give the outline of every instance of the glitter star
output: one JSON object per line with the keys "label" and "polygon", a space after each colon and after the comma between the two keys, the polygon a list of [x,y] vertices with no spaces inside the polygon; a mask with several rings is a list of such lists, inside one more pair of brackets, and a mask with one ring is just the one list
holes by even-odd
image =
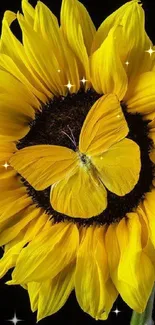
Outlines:
{"label": "glitter star", "polygon": [[56,70],[60,73],[61,70],[60,69]]}
{"label": "glitter star", "polygon": [[149,50],[144,51],[147,52],[151,55],[149,56],[151,56],[153,52],[154,54],[155,50],[152,49],[150,45],[150,47]]}
{"label": "glitter star", "polygon": [[124,63],[128,66],[129,65],[129,61],[127,61]]}
{"label": "glitter star", "polygon": [[4,165],[1,165],[6,168],[4,169],[7,169],[9,165],[6,161]]}
{"label": "glitter star", "polygon": [[85,82],[89,80],[87,80],[83,77],[83,78],[84,79],[80,80],[83,84],[87,83]]}
{"label": "glitter star", "polygon": [[13,323],[13,325],[15,325],[19,322],[23,320],[18,319],[16,315],[16,313],[14,313],[14,317],[11,319],[6,321],[9,321]]}
{"label": "glitter star", "polygon": [[71,87],[75,86],[71,84],[70,81],[69,81],[67,85],[65,85],[70,91]]}
{"label": "glitter star", "polygon": [[117,317],[118,313],[122,312],[121,311],[117,309],[117,306],[116,309],[113,311],[111,312],[114,312],[116,315]]}

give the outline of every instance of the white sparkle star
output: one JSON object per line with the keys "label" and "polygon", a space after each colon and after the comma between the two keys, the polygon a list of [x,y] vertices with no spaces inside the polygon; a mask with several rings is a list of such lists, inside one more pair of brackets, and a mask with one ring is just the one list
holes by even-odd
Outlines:
{"label": "white sparkle star", "polygon": [[129,61],[127,61],[124,63],[128,66],[129,65]]}
{"label": "white sparkle star", "polygon": [[14,317],[11,319],[6,321],[9,321],[13,323],[13,325],[15,325],[19,322],[23,320],[17,318],[16,313],[14,313]]}
{"label": "white sparkle star", "polygon": [[4,169],[7,169],[9,165],[6,161],[4,165],[1,165],[6,168]]}
{"label": "white sparkle star", "polygon": [[119,315],[117,314],[121,312],[121,311],[117,309],[117,306],[116,309],[113,311],[111,312],[113,312],[117,315]]}
{"label": "white sparkle star", "polygon": [[80,80],[83,84],[87,83],[85,82],[89,80],[87,80],[83,77],[83,78],[84,79]]}
{"label": "white sparkle star", "polygon": [[150,47],[149,50],[144,51],[147,52],[151,55],[149,56],[151,56],[153,52],[154,54],[155,50],[152,49],[150,45]]}
{"label": "white sparkle star", "polygon": [[65,85],[70,91],[71,87],[75,86],[71,84],[70,81],[69,81],[67,85]]}
{"label": "white sparkle star", "polygon": [[60,69],[56,70],[60,73],[61,70]]}

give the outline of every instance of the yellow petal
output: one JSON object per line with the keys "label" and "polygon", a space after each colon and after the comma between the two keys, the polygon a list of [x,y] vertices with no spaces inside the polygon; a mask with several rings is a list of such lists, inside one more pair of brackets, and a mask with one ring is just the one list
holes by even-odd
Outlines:
{"label": "yellow petal", "polygon": [[[109,32],[112,27],[120,25],[122,26],[121,38],[116,36],[116,42],[122,45],[117,48],[121,57],[121,60],[126,70],[129,80],[130,81],[134,79],[136,75],[151,70],[153,62],[153,55],[150,57],[149,53],[145,52],[151,47],[152,43],[145,31],[145,22],[144,11],[141,4],[138,4],[139,0],[134,0],[128,2],[122,6],[108,17],[103,22],[96,33],[93,44],[92,49],[93,52],[99,48]],[[129,65],[124,64],[128,60]]]}
{"label": "yellow petal", "polygon": [[100,154],[108,149],[115,143],[116,143],[122,139],[126,136],[128,132],[128,128],[122,109],[118,100],[116,96],[112,94],[103,96],[98,100],[94,104],[87,115],[82,127],[80,135],[79,148],[80,152],[84,153],[91,156]]}
{"label": "yellow petal", "polygon": [[155,72],[149,71],[151,72],[147,72],[140,75],[132,82],[132,86],[128,91],[124,99],[125,102],[127,106],[128,111],[132,113],[138,112],[144,115],[154,112],[155,104],[155,91],[154,93],[155,85]]}
{"label": "yellow petal", "polygon": [[[1,70],[0,73],[0,94],[1,102],[4,98],[4,100],[10,102],[10,100],[13,100],[13,102],[20,102],[20,105],[29,104],[29,110],[28,108],[27,110],[25,106],[25,111],[28,115],[28,116],[33,117],[33,109],[31,108],[38,108],[39,103],[35,96],[33,95],[29,89],[15,78],[9,73]],[[21,110],[24,114],[24,110],[22,106]],[[12,99],[11,97],[12,95]]]}
{"label": "yellow petal", "polygon": [[95,51],[90,58],[91,80],[93,86],[98,93],[102,94],[113,93],[117,95],[120,101],[122,100],[126,92],[127,88],[127,78],[126,73],[122,64],[120,58],[117,47],[118,45],[116,39],[116,35],[122,31],[120,26],[117,28],[115,27],[111,29],[107,37],[98,50]]}
{"label": "yellow petal", "polygon": [[16,262],[17,259],[22,249],[25,244],[25,241],[23,239],[23,235],[21,232],[16,238],[14,241],[14,243],[13,247],[8,250],[3,256],[0,260],[0,277],[2,277],[6,274],[9,269],[15,266]]}
{"label": "yellow petal", "polygon": [[99,214],[106,208],[107,204],[107,194],[103,184],[96,176],[94,171],[88,166],[83,164],[79,162],[79,166],[69,175],[60,181],[55,184],[51,187],[50,200],[52,207],[57,211],[71,217],[78,218],[89,218],[95,216]]}
{"label": "yellow petal", "polygon": [[[9,158],[13,155],[13,153],[17,151],[15,144],[12,142],[1,142],[0,140],[0,178],[1,180],[7,178],[11,178],[11,177],[16,175],[16,173],[13,169],[8,163]],[[7,162],[8,167],[5,167],[5,165]]]}
{"label": "yellow petal", "polygon": [[129,139],[123,139],[123,140],[114,145],[109,148],[109,150],[98,156],[91,157],[92,164],[97,168],[100,177],[103,183],[108,190],[120,196],[123,196],[130,192],[135,186],[137,183],[139,178],[141,167],[140,153],[140,149],[138,145],[133,141]]}
{"label": "yellow petal", "polygon": [[63,0],[61,10],[61,29],[63,34],[66,41],[77,57],[80,63],[81,67],[81,77],[85,76],[89,81],[89,62],[88,57],[93,38],[95,32],[95,28],[88,13],[85,8],[81,3],[76,0]]}
{"label": "yellow petal", "polygon": [[[94,25],[88,12],[82,3],[76,0],[64,0],[62,1],[61,14],[61,24],[62,28],[67,40],[69,43],[72,49],[76,52],[77,56],[80,54],[78,46],[79,44],[75,41],[73,32],[74,33],[76,33],[76,29],[78,29],[78,24],[79,26],[80,24],[82,33],[84,44],[87,50],[89,56],[92,44],[92,43],[96,30]],[[73,26],[69,25],[69,21],[71,23],[72,21],[73,25]],[[71,30],[74,26],[75,30]],[[71,27],[69,30],[69,26]],[[80,56],[79,57],[81,60]]]}
{"label": "yellow petal", "polygon": [[34,20],[34,17],[35,11],[33,7],[32,7],[28,1],[29,0],[22,0],[22,9],[24,16],[26,20],[30,25],[33,29]]}
{"label": "yellow petal", "polygon": [[23,45],[19,41],[14,35],[9,27],[16,18],[16,14],[10,11],[6,11],[2,23],[2,32],[0,46],[0,53],[5,55],[5,57],[0,55],[0,66],[4,69],[12,74],[16,78],[23,82],[43,103],[47,100],[47,95],[51,95],[49,91],[41,82],[38,77],[34,72],[33,68],[30,66],[29,61],[25,53]]}
{"label": "yellow petal", "polygon": [[3,162],[7,161],[12,155],[14,153],[17,151],[15,143],[11,142],[6,142],[4,143],[0,141],[0,161]]}
{"label": "yellow petal", "polygon": [[[70,92],[77,92],[80,86],[80,79],[79,75],[78,70],[77,60],[74,53],[70,50],[64,40],[63,36],[59,27],[58,21],[56,17],[49,9],[45,4],[38,0],[35,10],[34,25],[34,29],[37,33],[41,35],[46,42],[49,48],[52,48],[52,50],[56,55],[59,67],[58,72],[60,79],[62,85],[67,85],[69,80],[73,86],[71,87]],[[66,94],[68,90],[65,86],[64,90]]]}
{"label": "yellow petal", "polygon": [[145,214],[148,221],[149,228],[150,232],[150,237],[155,248],[155,199],[154,201],[155,195],[155,189],[153,188],[152,187],[151,192],[146,193],[144,201],[142,203],[142,208]]}
{"label": "yellow petal", "polygon": [[77,156],[75,152],[65,147],[50,145],[35,145],[19,150],[16,154],[12,156],[10,160],[10,164],[37,190],[42,190],[46,188],[52,184],[60,180],[66,176],[66,173],[70,172],[76,167],[77,163]]}
{"label": "yellow petal", "polygon": [[[33,199],[26,194],[23,194],[19,188],[18,193],[17,190],[15,191],[14,195],[10,196],[8,195],[8,197],[6,199],[2,197],[0,200],[1,205],[0,210],[0,225],[1,229],[4,229],[10,223],[8,222],[12,222],[13,218],[16,219],[16,214],[22,213],[23,209],[31,205],[33,201],[31,200]],[[5,194],[8,194],[10,193],[6,191]]]}
{"label": "yellow petal", "polygon": [[20,231],[28,225],[30,221],[40,216],[41,218],[41,208],[37,208],[35,204],[34,206],[33,204],[23,209],[17,213],[12,215],[9,219],[7,217],[6,222],[0,223],[0,244],[1,246],[4,245],[13,239],[18,235]]}
{"label": "yellow petal", "polygon": [[76,268],[75,279],[75,290],[77,299],[79,304],[84,311],[88,313],[97,320],[99,319],[106,320],[114,302],[117,297],[117,292],[110,278],[107,257],[106,250],[105,252],[104,235],[105,231],[104,227],[90,227],[84,230],[83,235],[80,247],[78,251]]}
{"label": "yellow petal", "polygon": [[[5,251],[3,256],[0,260],[0,277],[2,277],[10,268],[14,267],[22,249],[26,243],[34,238],[43,228],[44,227],[47,220],[47,215],[43,214],[41,214],[43,215],[37,219],[39,220],[34,220],[29,223],[29,227],[24,229],[12,240],[7,244],[5,246]],[[12,284],[10,280],[7,284]]]}
{"label": "yellow petal", "polygon": [[[124,218],[120,223],[117,230],[117,234],[121,255],[118,271],[118,279],[126,283],[134,288],[137,293],[137,298],[139,295],[139,299],[141,306],[141,312],[143,311],[146,305],[148,299],[151,293],[154,282],[154,277],[155,275],[153,266],[150,260],[146,254],[142,251],[141,234],[141,227],[138,215],[133,213],[127,215],[128,219],[126,222]],[[126,241],[122,241],[122,233],[126,237]]]}
{"label": "yellow petal", "polygon": [[57,312],[65,303],[74,287],[74,280],[75,262],[74,262],[63,269],[56,277],[51,280],[46,281],[41,283],[39,291],[38,308],[37,321],[41,320],[43,318],[51,315]]}
{"label": "yellow petal", "polygon": [[110,30],[114,25],[118,25],[121,24],[122,20],[123,17],[126,16],[132,11],[133,5],[135,6],[136,1],[138,3],[139,0],[131,0],[120,7],[111,14],[102,22],[97,31],[94,37],[93,43],[92,46],[92,52],[93,52],[99,48],[107,36]]}
{"label": "yellow petal", "polygon": [[[126,273],[120,272],[118,278],[118,268],[120,260],[121,255],[125,250],[128,244],[129,237],[127,236],[128,232],[127,232],[125,227],[123,227],[124,222],[123,220],[120,227],[119,236],[117,230],[117,237],[116,232],[117,224],[111,225],[108,229],[106,236],[106,249],[108,254],[108,260],[110,271],[111,276],[114,283],[123,300],[128,304],[130,308],[140,313],[144,311],[148,299],[151,292],[154,281],[154,272],[153,267],[150,261],[144,253],[141,253],[140,257],[138,260],[139,254],[136,261],[136,247],[134,247],[134,252],[130,251],[130,262],[129,267],[126,271]],[[130,275],[131,269],[134,278],[132,282],[132,280]],[[127,263],[123,264],[125,269],[129,260],[127,257]],[[136,279],[137,281],[137,285],[133,285],[133,281]],[[135,231],[136,240],[137,242],[137,235]],[[119,247],[119,243],[124,246]],[[129,284],[128,277],[131,280]],[[137,268],[135,266],[137,262]],[[122,263],[121,268],[123,267]],[[124,278],[125,282],[123,280]]]}
{"label": "yellow petal", "polygon": [[42,83],[45,84],[46,88],[52,93],[56,95],[64,95],[66,90],[65,91],[65,87],[61,82],[60,77],[58,72],[59,66],[59,64],[57,58],[57,54],[52,51],[50,53],[50,57],[49,54],[49,49],[48,45],[44,39],[36,32],[34,31],[28,23],[26,23],[22,15],[18,13],[17,16],[19,24],[22,30],[23,38],[24,49],[26,54],[29,59],[30,64],[32,65]]}
{"label": "yellow petal", "polygon": [[66,266],[75,259],[76,253],[78,246],[78,231],[76,225],[71,225],[64,223],[60,223],[54,225],[44,230],[31,242],[29,244],[26,248],[23,249],[17,261],[16,267],[12,274],[13,283],[24,283],[34,281],[45,281],[50,278],[51,279],[55,277]]}
{"label": "yellow petal", "polygon": [[1,117],[0,122],[0,133],[2,137],[3,137],[5,141],[16,140],[21,138],[27,134],[30,128],[28,123],[34,119],[34,111],[33,107],[35,106],[35,98],[30,92],[27,88],[14,78],[8,73],[0,70],[0,113]]}
{"label": "yellow petal", "polygon": [[28,293],[29,295],[31,308],[32,312],[35,312],[38,308],[38,304],[39,294],[41,283],[37,282],[30,282],[26,285],[28,285]]}

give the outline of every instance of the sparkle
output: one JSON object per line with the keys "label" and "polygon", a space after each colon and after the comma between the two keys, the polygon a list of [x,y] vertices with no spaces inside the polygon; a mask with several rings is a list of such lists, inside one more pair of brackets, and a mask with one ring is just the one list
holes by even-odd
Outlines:
{"label": "sparkle", "polygon": [[117,317],[118,313],[122,312],[121,311],[117,309],[117,306],[116,309],[113,311],[111,312],[114,312],[116,315]]}
{"label": "sparkle", "polygon": [[129,65],[129,61],[127,61],[124,63],[128,66]]}
{"label": "sparkle", "polygon": [[151,46],[150,46],[149,50],[144,51],[147,52],[151,55],[149,56],[151,56],[153,52],[154,54],[155,50],[153,50]]}
{"label": "sparkle", "polygon": [[56,70],[60,73],[61,70],[60,69]]}
{"label": "sparkle", "polygon": [[119,119],[121,115],[119,114],[117,116]]}
{"label": "sparkle", "polygon": [[69,81],[67,85],[65,85],[70,91],[71,87],[75,86],[71,84],[70,81]]}
{"label": "sparkle", "polygon": [[89,80],[86,80],[83,76],[82,80],[80,80],[83,84],[87,83],[85,82]]}
{"label": "sparkle", "polygon": [[6,168],[4,169],[7,169],[9,165],[6,161],[4,165],[1,165]]}
{"label": "sparkle", "polygon": [[23,320],[19,319],[18,320],[16,313],[14,313],[14,317],[11,319],[6,321],[12,322],[13,324],[14,325],[15,325],[19,322]]}

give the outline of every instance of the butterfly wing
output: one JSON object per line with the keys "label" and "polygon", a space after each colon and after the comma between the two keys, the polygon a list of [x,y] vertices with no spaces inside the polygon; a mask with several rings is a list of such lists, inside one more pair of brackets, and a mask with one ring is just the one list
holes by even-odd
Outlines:
{"label": "butterfly wing", "polygon": [[11,157],[10,162],[11,166],[23,177],[37,190],[39,191],[43,190],[52,184],[53,184],[65,177],[70,171],[76,167],[77,163],[77,154],[72,150],[62,146],[48,145],[34,145],[36,146],[31,146],[20,150]]}
{"label": "butterfly wing", "polygon": [[92,157],[92,162],[96,167],[99,173],[101,179],[108,190],[114,193],[119,196],[123,196],[130,192],[133,189],[137,182],[139,177],[141,164],[140,161],[140,153],[139,146],[133,141],[129,139],[124,139],[114,145],[106,152],[98,156]]}
{"label": "butterfly wing", "polygon": [[89,157],[93,165],[98,172],[98,176],[106,187],[112,192],[120,196],[122,196],[128,193],[133,189],[139,178],[141,165],[140,158],[140,150],[138,145],[133,141],[128,139],[124,139],[129,130],[119,102],[116,96],[112,94],[108,95],[102,96],[93,106],[87,115],[82,128],[80,136],[79,150]]}
{"label": "butterfly wing", "polygon": [[95,216],[99,214],[106,208],[107,204],[107,194],[105,189],[101,181],[93,174],[93,170],[89,170],[86,166],[79,164],[72,174],[52,186],[51,189],[50,198],[51,204],[56,211],[63,213],[71,217],[78,218],[89,218]]}
{"label": "butterfly wing", "polygon": [[94,104],[87,115],[82,127],[79,140],[79,151],[89,156],[94,156],[106,151],[115,143],[116,143],[122,139],[127,135],[129,130],[119,101],[115,94],[103,95],[99,100],[97,100]]}

